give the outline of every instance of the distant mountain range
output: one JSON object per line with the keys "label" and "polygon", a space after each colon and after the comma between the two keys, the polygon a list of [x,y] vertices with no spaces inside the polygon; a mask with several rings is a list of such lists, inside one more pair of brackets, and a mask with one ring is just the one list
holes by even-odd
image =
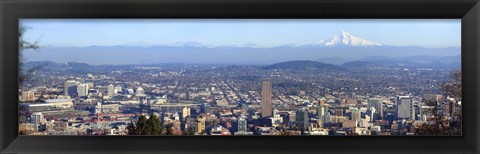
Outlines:
{"label": "distant mountain range", "polygon": [[344,63],[342,66],[346,67],[359,66],[375,68],[384,67],[419,67],[442,68],[461,68],[461,55],[451,56],[444,56],[446,57],[434,56],[423,55],[421,56],[397,57],[386,57],[384,56],[368,57],[357,60]]}
{"label": "distant mountain range", "polygon": [[[255,47],[255,44],[247,44],[240,46],[214,46],[193,42],[181,43],[166,45],[115,46],[64,47],[42,47],[37,50],[27,50],[23,51],[24,58],[28,61],[53,61],[62,63],[73,62],[87,63],[96,65],[101,64],[144,64],[167,63],[197,63],[220,64],[244,64],[267,65],[289,61],[308,60],[340,65],[346,62],[361,60],[368,61],[367,57],[411,57],[417,62],[421,61],[432,62],[424,56],[444,57],[448,57],[460,55],[460,47],[440,48],[431,48],[408,46],[396,46],[386,45],[375,42],[362,39],[347,32],[342,32],[327,40],[323,40],[315,43],[303,45],[286,44],[273,47],[263,48]],[[444,63],[447,62],[435,58],[435,60]],[[384,58],[381,60],[388,60],[388,58]]]}
{"label": "distant mountain range", "polygon": [[[319,61],[299,60],[282,62],[269,65],[258,66],[259,69],[269,70],[276,69],[280,70],[303,71],[313,71],[344,72],[354,70],[362,70],[367,69],[372,70],[381,69],[404,68],[431,68],[454,69],[461,69],[461,56],[457,56],[442,57],[428,56],[417,56],[396,58],[388,57],[368,57],[343,63],[342,65],[331,64]],[[85,73],[93,70],[98,65],[91,65],[84,63],[71,62],[67,63],[60,63],[49,61],[32,61],[23,64],[23,72],[33,68],[60,71],[69,71]],[[158,66],[162,67],[177,66],[184,66],[184,64],[163,63],[163,64],[158,63],[156,64],[140,64],[143,66]],[[133,67],[136,65],[125,65],[124,66]],[[109,65],[101,65],[105,67]]]}

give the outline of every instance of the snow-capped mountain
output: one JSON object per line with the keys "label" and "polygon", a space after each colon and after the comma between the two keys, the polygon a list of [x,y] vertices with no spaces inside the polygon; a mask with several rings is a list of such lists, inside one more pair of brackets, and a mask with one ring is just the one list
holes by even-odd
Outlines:
{"label": "snow-capped mountain", "polygon": [[333,37],[332,39],[328,40],[322,40],[316,43],[316,45],[321,46],[333,47],[334,46],[340,46],[359,47],[363,47],[378,46],[382,46],[382,44],[376,42],[368,41],[358,37],[354,36],[347,32],[343,31]]}
{"label": "snow-capped mountain", "polygon": [[[281,44],[277,46],[269,47],[265,47],[252,43],[228,45],[210,45],[199,42],[182,42],[167,44],[154,45],[141,42],[137,45],[99,46],[77,47],[43,47],[34,52],[27,51],[22,56],[31,61],[52,61],[65,63],[70,62],[78,62],[92,64],[138,64],[161,63],[188,63],[223,64],[258,64],[263,65],[288,61],[303,60],[317,61],[340,65],[341,64],[353,60],[365,57],[385,56],[392,57],[409,57],[410,61],[415,56],[420,56],[422,62],[431,62],[431,59],[426,59],[424,55],[437,56],[455,56],[461,54],[460,47],[442,48],[430,48],[411,46],[395,46],[368,41],[352,35],[346,32],[341,32],[330,40],[322,41],[317,43],[297,45],[293,44]],[[440,62],[445,63],[445,59]],[[110,57],[106,59],[101,57]]]}

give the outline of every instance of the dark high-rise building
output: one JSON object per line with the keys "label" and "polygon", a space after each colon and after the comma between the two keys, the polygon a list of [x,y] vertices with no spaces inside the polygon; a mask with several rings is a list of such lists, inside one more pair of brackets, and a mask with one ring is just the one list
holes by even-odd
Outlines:
{"label": "dark high-rise building", "polygon": [[67,80],[66,82],[65,80],[64,87],[64,95],[68,96],[72,96],[76,94],[77,94],[77,86],[79,83],[77,81],[73,80]]}
{"label": "dark high-rise building", "polygon": [[299,109],[296,113],[296,124],[297,126],[302,132],[307,130],[308,128],[308,123],[309,125],[308,120],[309,122],[308,115],[308,110],[306,108],[303,108]]}
{"label": "dark high-rise building", "polygon": [[272,83],[270,82],[263,82],[262,85],[262,96],[261,109],[262,117],[272,116]]}
{"label": "dark high-rise building", "polygon": [[378,113],[380,117],[383,117],[383,108],[382,101],[380,99],[376,98],[369,98],[368,101],[368,108],[371,109],[369,108],[373,107],[375,108],[375,112],[377,115]]}

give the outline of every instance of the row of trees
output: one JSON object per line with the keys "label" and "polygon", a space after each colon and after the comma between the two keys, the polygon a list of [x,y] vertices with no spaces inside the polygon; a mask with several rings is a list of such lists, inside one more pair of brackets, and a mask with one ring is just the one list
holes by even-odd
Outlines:
{"label": "row of trees", "polygon": [[[173,135],[173,130],[171,125],[164,126],[160,119],[159,115],[151,113],[149,117],[148,120],[146,116],[142,115],[138,118],[137,122],[134,125],[134,122],[129,123],[127,127],[128,133],[128,135]],[[193,128],[189,128],[182,134],[185,135],[193,135],[195,134],[195,130]]]}

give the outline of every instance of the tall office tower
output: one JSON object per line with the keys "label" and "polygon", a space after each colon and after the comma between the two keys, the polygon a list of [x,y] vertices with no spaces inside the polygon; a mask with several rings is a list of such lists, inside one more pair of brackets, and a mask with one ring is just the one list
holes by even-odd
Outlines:
{"label": "tall office tower", "polygon": [[77,89],[78,97],[81,97],[88,96],[88,85],[86,84],[81,84],[77,86]]}
{"label": "tall office tower", "polygon": [[36,124],[41,124],[43,121],[44,117],[42,113],[40,112],[36,112],[32,114],[30,119],[31,121],[31,123]]}
{"label": "tall office tower", "polygon": [[188,107],[184,107],[182,110],[182,118],[184,119],[188,116],[190,116],[191,109]]}
{"label": "tall office tower", "polygon": [[113,97],[115,96],[115,88],[111,83],[108,87],[108,96]]}
{"label": "tall office tower", "polygon": [[373,107],[372,106],[369,110],[371,120],[370,118],[370,122],[372,122],[373,123],[375,119],[374,116],[375,111],[376,113],[376,109]]}
{"label": "tall office tower", "polygon": [[78,84],[78,82],[74,80],[67,80],[66,82],[65,80],[64,87],[64,95],[67,96],[72,96],[77,93],[77,87],[76,87]]}
{"label": "tall office tower", "polygon": [[378,113],[382,118],[383,116],[383,106],[381,100],[377,98],[369,98],[368,101],[368,108],[374,107],[376,111],[375,113]]}
{"label": "tall office tower", "polygon": [[261,109],[262,117],[272,116],[272,83],[270,82],[263,82],[262,85],[262,96]]}
{"label": "tall office tower", "polygon": [[327,107],[325,106],[319,106],[317,109],[318,119],[319,117],[319,119],[323,117],[323,114],[324,116],[327,111]]}
{"label": "tall office tower", "polygon": [[317,108],[318,119],[318,123],[319,127],[323,127],[325,122],[324,118],[327,113],[328,109],[327,106],[326,106],[323,104]]}
{"label": "tall office tower", "polygon": [[410,96],[398,96],[397,99],[397,118],[400,119],[408,119],[415,120],[415,114],[413,106],[413,98]]}
{"label": "tall office tower", "polygon": [[360,120],[361,119],[361,115],[360,110],[356,109],[355,109],[351,111],[351,120]]}
{"label": "tall office tower", "polygon": [[247,132],[247,121],[244,117],[240,117],[237,122],[238,122],[237,127],[238,125],[238,132]]}
{"label": "tall office tower", "polygon": [[299,109],[296,113],[296,124],[297,126],[302,132],[307,130],[308,126],[309,123],[307,122],[309,121],[308,116],[308,110],[306,108],[303,108]]}
{"label": "tall office tower", "polygon": [[205,119],[204,117],[200,117],[196,120],[198,120],[197,133],[199,133],[199,134],[204,132],[205,130]]}

